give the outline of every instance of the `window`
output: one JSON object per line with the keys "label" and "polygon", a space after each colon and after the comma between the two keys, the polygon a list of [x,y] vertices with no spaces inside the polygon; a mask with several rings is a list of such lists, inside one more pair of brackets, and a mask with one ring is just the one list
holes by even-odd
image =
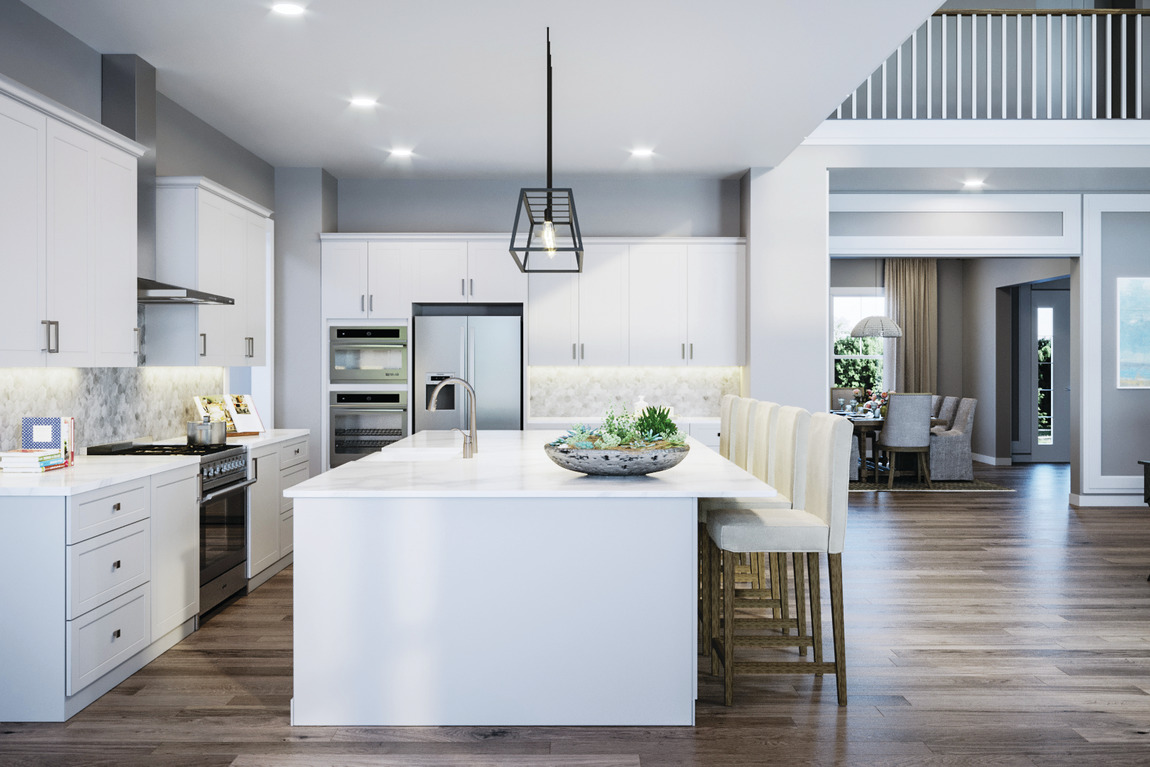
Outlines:
{"label": "window", "polygon": [[1052,383],[1053,353],[1053,317],[1054,311],[1052,307],[1038,307],[1036,313],[1037,395],[1036,399],[1037,409],[1037,445],[1053,445]]}
{"label": "window", "polygon": [[868,295],[832,294],[832,325],[833,329],[832,350],[834,369],[834,386],[856,388],[862,390],[883,388],[883,338],[852,338],[849,333],[859,320],[867,316],[885,314],[885,298],[868,291]]}

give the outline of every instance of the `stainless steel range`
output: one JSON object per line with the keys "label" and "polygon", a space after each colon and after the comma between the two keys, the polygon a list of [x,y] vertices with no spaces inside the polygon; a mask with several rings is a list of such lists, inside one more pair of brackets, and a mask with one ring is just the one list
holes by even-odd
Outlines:
{"label": "stainless steel range", "polygon": [[247,532],[247,496],[245,489],[257,480],[248,478],[247,450],[243,447],[222,445],[151,444],[116,443],[88,448],[88,454],[121,455],[200,455],[200,615],[204,615],[229,597],[246,590]]}

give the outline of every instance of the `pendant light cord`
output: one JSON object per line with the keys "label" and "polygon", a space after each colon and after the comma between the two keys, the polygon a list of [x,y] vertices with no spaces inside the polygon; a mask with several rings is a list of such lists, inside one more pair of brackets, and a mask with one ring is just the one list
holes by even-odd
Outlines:
{"label": "pendant light cord", "polygon": [[[552,73],[550,40],[548,26],[547,31],[547,174],[546,185],[548,190],[553,189],[552,166]],[[552,220],[551,208],[552,198],[549,190],[545,215],[546,220]]]}

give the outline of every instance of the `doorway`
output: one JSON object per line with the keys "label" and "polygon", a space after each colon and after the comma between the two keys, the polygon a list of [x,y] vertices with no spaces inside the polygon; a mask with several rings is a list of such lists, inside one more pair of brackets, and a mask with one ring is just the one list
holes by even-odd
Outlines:
{"label": "doorway", "polygon": [[1015,425],[1011,459],[1016,462],[1070,462],[1070,316],[1069,279],[1024,284],[1017,287],[1015,305],[1016,328],[1015,341]]}

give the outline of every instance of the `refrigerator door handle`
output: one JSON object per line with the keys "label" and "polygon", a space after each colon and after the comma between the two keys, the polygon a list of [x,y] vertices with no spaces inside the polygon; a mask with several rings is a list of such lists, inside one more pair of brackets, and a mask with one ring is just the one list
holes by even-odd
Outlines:
{"label": "refrigerator door handle", "polygon": [[[475,384],[475,329],[468,322],[466,331],[467,335],[467,363],[465,380],[474,388]],[[464,397],[466,423],[470,424],[470,402]]]}
{"label": "refrigerator door handle", "polygon": [[[459,329],[459,353],[460,357],[459,364],[459,377],[470,382],[471,378],[470,363],[468,352],[468,324],[465,319]],[[465,392],[459,388],[459,384],[455,384],[457,408],[459,415],[459,428],[466,429],[469,415],[469,403]]]}

